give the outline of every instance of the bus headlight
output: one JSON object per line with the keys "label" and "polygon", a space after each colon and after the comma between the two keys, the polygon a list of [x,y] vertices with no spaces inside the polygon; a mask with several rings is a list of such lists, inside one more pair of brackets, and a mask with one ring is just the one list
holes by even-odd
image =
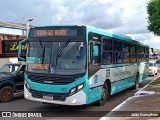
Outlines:
{"label": "bus headlight", "polygon": [[85,85],[85,83],[83,83],[75,87],[70,90],[70,94],[68,95],[72,95],[83,89]]}
{"label": "bus headlight", "polygon": [[70,92],[70,94],[72,94],[76,93],[77,89],[76,91],[76,87],[74,88],[72,88]]}
{"label": "bus headlight", "polygon": [[27,82],[25,79],[24,84],[29,92],[30,89],[30,86]]}
{"label": "bus headlight", "polygon": [[84,85],[84,83],[78,86],[78,90],[79,90],[83,89]]}

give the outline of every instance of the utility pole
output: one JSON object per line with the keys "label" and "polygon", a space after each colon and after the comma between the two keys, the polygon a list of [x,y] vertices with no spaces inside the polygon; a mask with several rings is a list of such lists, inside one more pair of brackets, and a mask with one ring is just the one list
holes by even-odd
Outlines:
{"label": "utility pole", "polygon": [[28,19],[26,26],[26,38],[28,38],[29,28],[30,30],[31,21],[34,19]]}

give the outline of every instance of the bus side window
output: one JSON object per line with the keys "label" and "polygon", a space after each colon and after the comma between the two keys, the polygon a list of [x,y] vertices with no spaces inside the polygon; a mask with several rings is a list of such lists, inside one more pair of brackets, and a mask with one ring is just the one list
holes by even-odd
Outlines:
{"label": "bus side window", "polygon": [[108,64],[113,62],[113,57],[112,52],[113,54],[112,49],[112,40],[110,40],[106,38],[104,38],[103,41],[103,59],[102,57],[103,62],[102,60],[103,64]]}
{"label": "bus side window", "polygon": [[[100,44],[94,43],[92,42],[94,41],[90,42],[89,47],[89,65],[99,65],[100,63],[101,56],[99,55],[101,55],[100,52],[100,48],[101,50]],[[95,51],[94,47],[97,48],[97,51],[98,53],[95,57],[94,52],[95,52],[94,49]],[[96,46],[97,47],[95,47],[95,46]]]}
{"label": "bus side window", "polygon": [[94,47],[98,49],[96,50],[98,53],[95,57],[93,54],[93,64],[100,64],[100,45],[96,44],[94,45],[93,46],[93,51],[91,52],[95,52],[95,51]]}
{"label": "bus side window", "polygon": [[[100,51],[100,44],[93,44],[93,42],[90,42],[89,45],[89,78],[97,72],[100,68],[100,54],[101,56]],[[98,53],[97,55],[93,55],[97,53],[94,53],[94,51],[95,50],[97,49],[97,51],[95,51],[95,52],[99,52]],[[98,46],[94,48],[93,46]]]}

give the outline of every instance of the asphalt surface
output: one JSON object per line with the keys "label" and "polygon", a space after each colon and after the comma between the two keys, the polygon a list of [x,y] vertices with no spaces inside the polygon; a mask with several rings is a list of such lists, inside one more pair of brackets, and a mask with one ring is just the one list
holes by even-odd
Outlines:
{"label": "asphalt surface", "polygon": [[[110,111],[125,100],[131,96],[135,95],[134,94],[137,90],[128,89],[112,96],[111,97],[109,101],[103,106],[97,106],[94,104],[78,106],[67,106],[57,105],[47,104],[43,104],[39,102],[29,101],[23,98],[23,93],[17,94],[14,97],[13,101],[6,103],[0,103],[0,110],[1,112],[6,111],[10,111],[20,113],[27,111],[28,112],[32,112],[37,113],[37,112],[42,114],[42,118],[38,118],[38,120],[44,119],[45,120],[59,120],[63,119],[68,120],[72,119],[81,120],[89,119],[91,120],[95,119],[95,120],[99,119],[104,116]],[[158,75],[149,77],[141,83],[140,84],[140,89],[150,82],[159,75],[158,73]],[[0,118],[0,120],[8,120],[8,118]],[[27,120],[28,118],[22,118],[24,119],[22,120]],[[19,120],[16,118],[11,118],[17,120]],[[29,118],[30,119],[32,119],[33,118]]]}

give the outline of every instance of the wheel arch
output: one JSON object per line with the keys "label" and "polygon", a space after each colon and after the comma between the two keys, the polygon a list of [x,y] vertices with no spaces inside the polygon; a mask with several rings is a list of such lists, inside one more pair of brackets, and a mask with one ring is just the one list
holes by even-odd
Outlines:
{"label": "wheel arch", "polygon": [[111,94],[111,83],[110,79],[106,79],[105,82],[106,83],[108,87],[108,92],[110,96]]}
{"label": "wheel arch", "polygon": [[15,86],[14,85],[12,82],[4,82],[0,84],[0,91],[3,87],[7,86],[11,87],[14,91],[15,90]]}

